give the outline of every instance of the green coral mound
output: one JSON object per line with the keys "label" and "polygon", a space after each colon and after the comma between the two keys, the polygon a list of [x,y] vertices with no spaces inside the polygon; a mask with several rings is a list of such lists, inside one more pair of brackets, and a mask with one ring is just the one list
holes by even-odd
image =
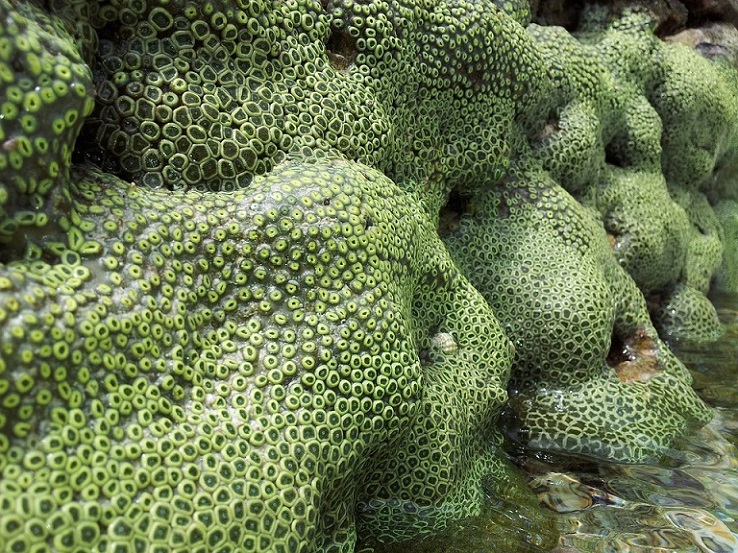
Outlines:
{"label": "green coral mound", "polygon": [[675,44],[663,48],[662,80],[648,92],[649,99],[661,118],[664,129],[662,136],[662,165],[666,179],[671,183],[693,189],[706,186],[718,161],[735,148],[735,121],[738,116],[738,101],[735,96],[738,85],[735,69],[724,62],[714,63],[700,56],[696,56],[693,50],[682,44]]}
{"label": "green coral mound", "polygon": [[[487,305],[456,270],[426,220],[415,216],[420,206],[376,171],[345,162],[281,165],[245,192],[232,194],[147,192],[93,170],[73,173],[73,217],[63,223],[71,239],[77,232],[100,245],[99,255],[80,255],[69,246],[60,263],[16,262],[2,268],[0,318],[2,345],[0,544],[5,551],[51,543],[56,551],[72,545],[107,550],[215,551],[236,547],[251,551],[350,550],[355,539],[354,498],[364,488],[375,498],[401,498],[431,509],[448,498],[447,516],[453,518],[479,510],[478,479],[499,471],[482,441],[504,400],[512,350]],[[384,494],[380,488],[396,489],[387,472],[376,468],[395,450],[413,421],[425,439],[411,440],[397,458],[396,482],[406,488],[401,496]],[[453,337],[457,351],[434,350],[432,335]],[[418,348],[429,349],[425,370],[419,361]],[[461,385],[469,391],[465,397],[453,395]]]}
{"label": "green coral mound", "polygon": [[[562,29],[532,25],[529,30],[544,58],[549,91],[522,120],[533,154],[553,178],[585,205],[597,209],[613,244],[615,255],[653,306],[677,286],[686,285],[705,294],[720,265],[725,241],[713,207],[726,178],[714,175],[736,155],[735,122],[738,111],[738,89],[735,71],[727,59],[708,60],[680,42],[662,42],[652,33],[657,21],[647,8],[629,9],[618,8],[589,9],[582,17],[578,35],[571,36]],[[679,317],[689,327],[689,316],[699,311],[679,302],[685,310]]]}
{"label": "green coral mound", "polygon": [[717,215],[718,205],[712,206],[705,195],[701,192],[682,189],[672,188],[672,194],[676,202],[683,207],[688,217],[690,224],[687,241],[687,253],[683,277],[684,283],[703,294],[707,294],[710,289],[712,280],[722,263],[724,249],[730,248],[731,241],[725,239],[723,226],[720,222]]}
{"label": "green coral mound", "polygon": [[414,315],[420,327],[431,329],[432,335],[427,334],[418,338],[419,356],[424,366],[423,396],[413,425],[394,449],[394,455],[379,459],[373,467],[358,504],[362,533],[380,542],[403,541],[445,526],[461,513],[478,515],[485,498],[484,483],[506,480],[509,469],[496,446],[501,446],[501,436],[496,424],[500,408],[507,400],[505,386],[510,372],[501,373],[500,368],[511,366],[513,348],[480,293],[465,279],[452,276],[456,271],[445,249],[440,249],[436,269],[428,272],[436,282],[419,291],[414,303]]}
{"label": "green coral mound", "polygon": [[711,335],[709,286],[733,287],[735,279],[735,195],[726,176],[737,148],[738,77],[726,60],[706,60],[683,44],[666,44],[653,35],[654,21],[644,10],[588,10],[577,33],[529,24],[534,14],[526,1],[234,0],[0,1],[0,393],[0,550],[349,552],[358,542],[405,543],[430,535],[462,517],[484,515],[486,495],[517,481],[508,496],[528,497],[501,453],[503,423],[509,435],[531,447],[637,462],[659,456],[680,436],[712,415],[691,389],[689,374],[659,338],[646,305],[664,336]]}
{"label": "green coral mound", "polygon": [[673,341],[683,340],[691,342],[712,342],[718,339],[724,331],[715,308],[709,300],[699,291],[685,285],[679,285],[669,292],[662,301],[660,306],[653,315],[654,321],[662,336]]}
{"label": "green coral mound", "polygon": [[468,199],[468,210],[447,231],[444,240],[462,270],[485,296],[517,349],[510,383],[514,437],[533,447],[634,462],[655,458],[669,447],[675,435],[708,421],[712,415],[690,387],[691,377],[658,337],[650,321],[643,298],[631,280],[614,261],[607,238],[594,217],[534,164],[514,162],[505,178]]}
{"label": "green coral mound", "polygon": [[611,238],[615,255],[619,263],[631,276],[645,295],[661,290],[679,280],[685,270],[690,224],[685,210],[672,200],[663,177],[659,174],[624,170],[614,167],[609,173],[609,179],[601,185],[597,202],[598,207],[604,212],[604,226]]}
{"label": "green coral mound", "polygon": [[715,279],[716,287],[720,290],[734,293],[738,292],[738,201],[730,200],[726,200],[718,203],[715,207],[715,212],[718,219],[724,232],[724,251],[721,265],[716,272]]}
{"label": "green coral mound", "polygon": [[[447,553],[453,551],[463,551],[467,553],[484,553],[496,548],[511,553],[525,553],[531,551],[531,543],[543,551],[555,548],[559,540],[559,531],[556,527],[555,514],[539,508],[538,497],[530,493],[527,476],[519,471],[506,471],[509,476],[498,479],[483,479],[480,486],[487,498],[478,516],[466,518],[462,524],[454,524],[426,539],[417,539],[412,542],[382,543],[372,539],[359,542],[356,551],[371,551],[375,553]],[[397,511],[395,520],[408,516],[407,511],[401,514]]]}
{"label": "green coral mound", "polygon": [[0,171],[0,248],[11,250],[19,241],[18,236],[42,233],[49,219],[43,212],[54,190],[68,173],[75,142],[85,117],[93,110],[91,71],[81,58],[74,41],[59,18],[50,17],[24,2],[13,8],[4,2],[0,6],[3,24],[0,29]]}
{"label": "green coral mound", "polygon": [[[436,214],[450,188],[506,164],[504,135],[527,88],[535,81],[539,64],[531,51],[525,30],[489,1],[462,3],[371,2],[294,0],[273,5],[263,2],[133,2],[105,25],[94,67],[97,109],[87,122],[82,137],[85,152],[104,167],[151,188],[225,190],[247,187],[254,176],[264,174],[291,153],[333,152],[381,170],[404,186],[421,192],[431,214]],[[515,13],[520,13],[523,2],[504,2]],[[94,17],[90,24],[102,26]]]}

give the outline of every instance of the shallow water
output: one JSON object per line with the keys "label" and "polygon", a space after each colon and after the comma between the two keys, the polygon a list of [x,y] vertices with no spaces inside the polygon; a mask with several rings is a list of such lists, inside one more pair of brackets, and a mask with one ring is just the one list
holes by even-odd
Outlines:
{"label": "shallow water", "polygon": [[524,471],[520,477],[534,495],[528,500],[517,495],[505,497],[506,491],[517,488],[512,484],[504,490],[489,490],[489,499],[483,515],[464,521],[427,541],[380,549],[384,553],[404,552],[421,553],[549,553],[723,553],[738,552],[738,296],[713,297],[726,332],[717,343],[708,346],[673,344],[674,349],[694,375],[694,385],[704,400],[716,408],[717,416],[709,425],[683,440],[656,465],[626,465],[527,453],[512,454],[513,461]]}

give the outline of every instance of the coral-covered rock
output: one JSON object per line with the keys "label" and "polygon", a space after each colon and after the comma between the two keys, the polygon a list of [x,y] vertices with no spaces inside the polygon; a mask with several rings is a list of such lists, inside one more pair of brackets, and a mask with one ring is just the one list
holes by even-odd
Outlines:
{"label": "coral-covered rock", "polygon": [[514,437],[533,447],[629,461],[642,461],[662,454],[677,435],[710,419],[711,413],[691,389],[689,374],[658,337],[652,325],[642,296],[629,276],[614,261],[609,243],[591,212],[586,210],[535,165],[514,163],[506,178],[467,200],[471,207],[443,237],[458,264],[487,299],[516,348],[510,387]]}
{"label": "coral-covered rock", "polygon": [[[349,552],[362,532],[369,542],[401,542],[427,536],[461,517],[478,514],[485,495],[515,480],[500,454],[503,407],[507,433],[527,446],[631,462],[653,458],[712,414],[690,388],[690,375],[656,334],[644,300],[665,337],[710,336],[715,324],[706,295],[710,287],[738,289],[735,167],[738,90],[736,34],[724,25],[677,32],[687,16],[670,2],[544,3],[509,0],[287,0],[281,3],[256,0],[0,0],[0,550]],[[564,20],[569,30],[545,25]]]}
{"label": "coral-covered rock", "polygon": [[[135,542],[148,550],[160,542],[190,551],[213,550],[228,544],[251,551],[350,549],[355,539],[355,503],[360,492],[373,502],[394,500],[444,515],[425,532],[478,510],[481,500],[480,479],[503,470],[489,444],[500,407],[505,403],[512,349],[488,306],[453,265],[416,200],[375,170],[342,161],[281,165],[239,194],[152,192],[95,171],[74,171],[72,217],[63,223],[69,237],[60,262],[15,262],[4,268],[0,280],[1,392],[0,479],[0,544],[8,550],[51,542],[56,549],[66,542],[107,550]],[[391,519],[382,519],[381,533],[388,539],[418,534],[418,521],[396,532]],[[454,338],[455,351],[434,349],[433,337],[443,331]],[[21,526],[47,520],[40,530],[16,535],[8,528],[19,519]],[[78,251],[76,236],[99,245],[96,254]],[[365,526],[373,515],[362,513]]]}
{"label": "coral-covered rock", "polygon": [[667,293],[661,300],[653,315],[655,324],[659,329],[661,335],[670,340],[677,341],[682,340],[692,342],[713,342],[723,334],[723,328],[720,322],[715,308],[705,296],[698,290],[686,285],[679,285]]}

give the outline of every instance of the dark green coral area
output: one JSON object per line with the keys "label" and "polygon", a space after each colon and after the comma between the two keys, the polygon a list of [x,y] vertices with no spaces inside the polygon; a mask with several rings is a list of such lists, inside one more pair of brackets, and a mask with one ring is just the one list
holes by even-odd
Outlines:
{"label": "dark green coral area", "polygon": [[669,340],[713,341],[721,331],[708,292],[738,290],[738,194],[735,185],[738,78],[731,49],[736,29],[710,32],[712,43],[694,43],[694,33],[658,36],[659,14],[626,3],[584,8],[576,32],[534,23],[536,10],[523,1],[185,0],[0,0],[0,550],[16,552],[350,552],[360,542],[377,546],[420,540],[482,512],[491,493],[512,504],[533,505],[533,498],[503,452],[506,439],[528,448],[635,463],[659,457],[682,435],[710,420],[712,412],[692,390],[690,374],[666,346]]}

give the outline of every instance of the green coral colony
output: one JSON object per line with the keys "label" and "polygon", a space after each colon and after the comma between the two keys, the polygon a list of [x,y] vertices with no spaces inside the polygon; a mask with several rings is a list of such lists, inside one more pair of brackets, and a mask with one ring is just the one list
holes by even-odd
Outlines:
{"label": "green coral colony", "polygon": [[661,339],[714,339],[719,330],[708,289],[738,292],[738,187],[734,187],[738,81],[727,46],[699,47],[655,36],[656,16],[638,8],[591,9],[581,16],[579,33],[533,24],[527,2],[415,0],[86,0],[0,1],[0,550],[10,552],[74,551],[125,552],[349,552],[359,539],[388,543],[423,537],[481,510],[485,487],[515,478],[501,451],[502,432],[530,447],[630,462],[652,459],[712,414],[690,388],[690,376]]}

